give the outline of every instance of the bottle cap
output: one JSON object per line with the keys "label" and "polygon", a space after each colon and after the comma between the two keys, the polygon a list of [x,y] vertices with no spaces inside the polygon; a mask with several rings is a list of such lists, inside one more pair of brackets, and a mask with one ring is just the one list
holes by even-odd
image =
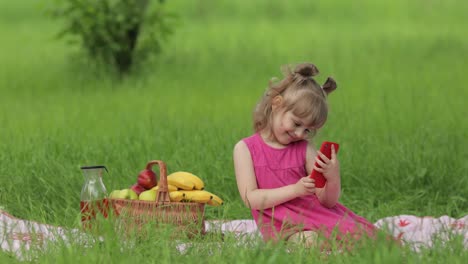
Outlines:
{"label": "bottle cap", "polygon": [[103,165],[97,165],[95,166],[82,166],[81,168],[82,170],[93,169],[103,168],[108,172],[107,168]]}

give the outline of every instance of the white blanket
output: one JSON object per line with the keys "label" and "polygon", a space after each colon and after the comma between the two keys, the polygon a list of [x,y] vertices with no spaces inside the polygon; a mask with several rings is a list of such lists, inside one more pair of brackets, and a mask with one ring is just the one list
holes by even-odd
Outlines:
{"label": "white blanket", "polygon": [[[386,230],[390,234],[408,244],[417,252],[423,247],[432,247],[436,238],[443,242],[448,240],[455,235],[461,235],[463,238],[463,247],[468,250],[468,215],[459,219],[455,219],[448,216],[434,217],[421,217],[410,215],[399,215],[384,218],[376,221],[375,226],[380,229]],[[86,237],[86,234],[77,229],[67,229],[42,223],[20,219],[0,210],[0,243],[1,249],[14,255],[19,259],[29,259],[28,253],[37,249],[41,251],[46,247],[49,242],[61,241],[67,243],[72,240]],[[242,219],[238,220],[211,220],[205,221],[205,227],[207,232],[218,232],[234,234],[239,239],[252,236],[256,237],[260,237],[257,227],[254,221],[250,219]],[[186,246],[182,245],[178,250],[183,251]],[[85,242],[90,240],[83,239]]]}

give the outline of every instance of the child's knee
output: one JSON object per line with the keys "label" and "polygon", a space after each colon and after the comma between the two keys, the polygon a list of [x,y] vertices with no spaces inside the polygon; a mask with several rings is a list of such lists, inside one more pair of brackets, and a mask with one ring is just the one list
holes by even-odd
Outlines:
{"label": "child's knee", "polygon": [[318,236],[316,232],[312,231],[303,231],[295,233],[288,237],[287,242],[289,242],[297,244],[301,244],[308,248],[309,248],[313,247],[317,245],[317,240]]}

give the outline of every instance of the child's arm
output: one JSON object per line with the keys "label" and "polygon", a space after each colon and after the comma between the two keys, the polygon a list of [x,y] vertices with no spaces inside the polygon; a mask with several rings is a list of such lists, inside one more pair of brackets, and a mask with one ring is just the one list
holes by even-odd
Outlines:
{"label": "child's arm", "polygon": [[257,210],[267,209],[295,198],[299,196],[312,193],[315,189],[312,180],[304,178],[302,182],[273,189],[258,189],[252,159],[249,151],[246,145],[243,141],[239,141],[235,146],[233,155],[237,184],[240,195],[247,207]]}
{"label": "child's arm", "polygon": [[[339,169],[339,163],[337,158],[336,153],[332,152],[332,158],[329,163],[328,170],[324,171],[324,176],[328,179],[324,187],[325,188],[316,188],[316,194],[321,204],[329,208],[334,207],[338,201],[341,191],[341,183]],[[310,174],[313,168],[313,166],[316,160],[314,159],[317,157],[318,153],[313,147],[310,142],[307,149],[306,162],[306,169],[308,174]],[[321,158],[324,159],[324,157]]]}

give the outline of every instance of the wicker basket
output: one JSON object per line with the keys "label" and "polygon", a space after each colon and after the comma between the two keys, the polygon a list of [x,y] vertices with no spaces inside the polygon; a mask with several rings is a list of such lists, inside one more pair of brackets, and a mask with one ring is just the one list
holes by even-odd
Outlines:
{"label": "wicker basket", "polygon": [[159,182],[159,190],[155,201],[125,200],[127,199],[109,199],[109,206],[113,209],[116,216],[116,223],[118,228],[127,231],[132,231],[141,232],[144,226],[148,226],[156,228],[169,225],[175,226],[178,234],[185,234],[189,236],[197,234],[204,234],[204,214],[205,204],[193,202],[170,202],[167,183],[166,166],[164,162],[159,160],[154,161],[160,167]]}

